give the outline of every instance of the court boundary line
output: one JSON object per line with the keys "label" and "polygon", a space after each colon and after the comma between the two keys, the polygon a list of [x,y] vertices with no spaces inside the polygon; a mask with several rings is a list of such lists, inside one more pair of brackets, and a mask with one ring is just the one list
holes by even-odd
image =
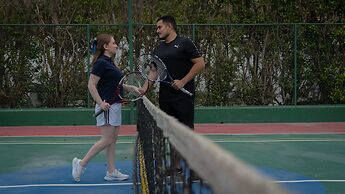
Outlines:
{"label": "court boundary line", "polygon": [[[88,142],[82,143],[84,142],[78,143],[66,143],[60,142],[62,143],[54,142],[56,143],[52,142],[46,142],[42,143],[38,142],[37,143],[31,142],[26,143],[22,142],[0,142],[0,145],[91,145],[95,143],[96,142],[90,142],[86,143]],[[116,144],[133,144],[136,142],[132,141],[134,142],[116,142]]]}
{"label": "court boundary line", "polygon": [[[43,136],[39,135],[29,135],[17,136],[7,135],[3,135],[1,136],[0,134],[0,138],[3,137],[27,137],[31,138],[36,137],[34,138],[39,137],[37,138],[44,137],[53,137],[51,138],[58,137],[64,137],[68,138],[81,137],[101,137],[101,135],[41,135]],[[122,135],[124,134],[120,135],[120,134],[117,136],[122,137],[134,137],[138,134]]]}
{"label": "court boundary line", "polygon": [[[271,143],[290,142],[344,142],[345,140],[345,139],[341,139],[335,138],[336,139],[331,139],[327,138],[329,139],[283,139],[263,140],[214,140],[210,139],[211,142],[218,143]],[[94,142],[38,142],[32,141],[24,142],[18,141],[15,141],[11,142],[0,142],[0,145],[87,145],[94,144]],[[132,141],[118,141],[117,144],[133,144],[136,142]]]}
{"label": "court boundary line", "polygon": [[[215,135],[230,136],[249,136],[253,135],[258,136],[263,136],[268,135],[266,136],[273,135],[338,135],[345,134],[345,132],[326,132],[322,133],[314,132],[310,132],[290,133],[273,133],[275,132],[269,133],[242,133],[244,134],[238,133],[208,133],[200,132],[196,131],[197,134],[202,135],[217,136]],[[45,136],[37,135],[30,135],[18,136],[6,135],[8,136],[2,135],[4,136],[0,136],[0,138],[4,137],[5,138],[26,138],[24,137],[33,138],[35,137],[52,138],[64,137],[69,138],[88,137],[100,137],[100,135],[43,135]],[[138,134],[130,134],[128,135],[117,135],[120,137],[134,137]]]}
{"label": "court boundary line", "polygon": [[270,182],[279,183],[305,183],[320,182],[324,182],[339,183],[345,183],[345,180],[340,179],[339,181],[339,179],[337,180],[325,179],[327,180],[321,180],[309,179],[307,180],[289,180],[283,181],[285,180],[278,181],[280,180],[276,181],[272,181]]}
{"label": "court boundary line", "polygon": [[133,183],[109,183],[91,184],[75,184],[71,183],[69,184],[35,184],[11,185],[2,185],[1,184],[0,189],[9,188],[19,188],[36,187],[89,187],[106,186],[124,186],[133,185]]}
{"label": "court boundary line", "polygon": [[211,142],[220,143],[271,143],[288,142],[341,142],[345,141],[345,139],[323,139],[325,140],[319,139],[292,139],[280,140],[276,139],[278,140],[232,140],[228,141],[224,140],[219,140],[213,141]]}
{"label": "court boundary line", "polygon": [[272,132],[268,133],[234,133],[204,133],[196,132],[199,134],[206,135],[210,135],[210,136],[214,135],[231,136],[248,136],[253,135],[257,136],[266,135],[305,135],[323,135],[340,134],[345,134],[345,132],[323,132],[325,133],[317,132],[304,132],[296,133],[298,132],[291,133],[285,132],[287,133],[276,133]]}
{"label": "court boundary line", "polygon": [[[111,183],[101,184],[103,183],[97,184],[75,184],[72,183],[68,184],[33,184],[13,185],[2,185],[1,184],[0,189],[22,188],[35,187],[90,187],[109,186],[126,186],[133,185],[133,183]],[[330,179],[318,180],[312,179],[308,179],[306,180],[281,180],[269,181],[267,182],[274,183],[284,183],[288,184],[291,183],[315,183],[319,182],[338,183],[345,183],[345,180],[339,179]]]}

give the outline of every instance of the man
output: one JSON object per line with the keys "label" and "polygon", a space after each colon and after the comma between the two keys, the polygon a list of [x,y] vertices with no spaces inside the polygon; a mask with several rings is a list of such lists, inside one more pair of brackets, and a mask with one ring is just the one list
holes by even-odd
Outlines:
{"label": "man", "polygon": [[[194,77],[201,73],[205,67],[205,62],[199,51],[193,42],[189,39],[178,35],[177,32],[175,19],[171,16],[167,15],[159,18],[156,25],[156,31],[159,37],[163,41],[154,49],[153,53],[159,57],[166,65],[169,72],[174,80],[172,85],[160,84],[159,105],[162,110],[168,114],[178,119],[182,123],[193,129],[194,127],[194,100],[195,92]],[[188,95],[179,90],[183,87],[194,95],[191,96]]]}
{"label": "man", "polygon": [[[162,110],[168,114],[178,119],[182,123],[194,130],[194,100],[195,92],[194,77],[201,73],[205,67],[205,63],[203,58],[194,43],[189,39],[184,37],[178,36],[177,32],[175,19],[171,16],[167,15],[159,18],[156,25],[156,31],[159,37],[163,41],[154,49],[153,53],[159,57],[165,63],[168,70],[174,80],[171,86],[167,84],[160,84],[159,105]],[[172,167],[168,172],[168,174],[175,173],[181,174],[182,170],[179,165],[179,155],[172,148],[172,161],[174,165]],[[198,179],[194,172],[191,172],[187,182],[193,181]],[[193,94],[192,96],[186,94],[179,89],[184,88]]]}

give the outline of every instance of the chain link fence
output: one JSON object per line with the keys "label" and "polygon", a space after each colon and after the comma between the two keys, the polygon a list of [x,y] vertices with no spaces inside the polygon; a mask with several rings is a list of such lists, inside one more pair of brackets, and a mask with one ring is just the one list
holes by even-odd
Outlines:
{"label": "chain link fence", "polygon": [[[278,105],[333,104],[345,104],[345,66],[343,60],[345,53],[345,24],[320,24],[303,23],[299,24],[186,24],[178,25],[178,34],[192,38],[201,50],[206,62],[206,70],[196,78],[197,90],[196,104],[202,106]],[[125,73],[135,68],[135,60],[142,53],[150,52],[159,41],[155,33],[155,25],[147,24],[133,24],[133,37],[128,36],[128,24],[118,25],[50,25],[0,24],[0,32],[2,43],[0,50],[0,108],[58,107],[90,107],[93,103],[87,89],[87,83],[90,70],[91,56],[88,49],[91,39],[99,33],[108,33],[114,36],[120,48],[114,59],[115,62]]]}

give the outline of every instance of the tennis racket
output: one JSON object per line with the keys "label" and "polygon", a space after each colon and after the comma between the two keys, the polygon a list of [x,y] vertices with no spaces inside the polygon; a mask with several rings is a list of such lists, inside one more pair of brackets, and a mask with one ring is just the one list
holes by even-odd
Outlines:
{"label": "tennis racket", "polygon": [[[144,54],[140,56],[139,63],[139,70],[143,75],[147,79],[152,82],[156,82],[163,83],[171,85],[173,84],[173,79],[171,75],[169,73],[163,61],[157,56],[153,54]],[[181,91],[190,96],[194,95],[193,94],[184,88],[180,88]]]}
{"label": "tennis racket", "polygon": [[[116,94],[114,94],[120,98],[122,103],[125,103],[137,101],[137,100],[142,98],[148,90],[148,82],[146,78],[139,72],[132,72],[130,73],[125,75],[120,81],[117,87]],[[96,117],[103,113],[105,111],[102,109],[100,110],[94,114],[94,117]]]}

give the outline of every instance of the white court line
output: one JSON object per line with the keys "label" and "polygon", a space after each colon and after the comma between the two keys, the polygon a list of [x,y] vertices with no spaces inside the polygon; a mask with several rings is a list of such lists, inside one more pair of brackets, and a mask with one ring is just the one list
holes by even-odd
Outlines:
{"label": "white court line", "polygon": [[345,132],[314,132],[316,133],[310,132],[286,132],[282,133],[242,133],[244,134],[238,133],[233,134],[229,133],[200,133],[198,134],[204,135],[215,136],[219,135],[226,136],[253,136],[251,135],[260,136],[267,136],[284,135],[345,135]]}
{"label": "white court line", "polygon": [[[5,136],[0,136],[0,138],[84,138],[82,137],[88,138],[90,137],[99,138],[102,136],[100,135],[26,135],[22,136],[18,135],[14,136],[10,135],[3,135]],[[135,134],[131,135],[118,135],[118,137],[134,137],[137,135]]]}
{"label": "white court line", "polygon": [[8,185],[0,186],[0,190],[2,188],[18,188],[35,187],[89,187],[106,186],[124,186],[133,185],[133,183],[110,183],[106,184],[38,184],[20,185]]}
{"label": "white court line", "polygon": [[269,143],[286,142],[341,142],[345,141],[345,139],[279,139],[275,140],[229,140],[231,141],[225,140],[215,140],[212,142],[219,143]]}
{"label": "white court line", "polygon": [[325,182],[338,183],[342,183],[344,182],[345,184],[345,180],[291,180],[287,181],[272,181],[270,182],[281,183],[305,183],[320,182]]}
{"label": "white court line", "polygon": [[[37,143],[33,142],[0,142],[0,145],[88,145],[96,143],[94,142],[82,142],[78,143],[74,142],[68,143],[70,142],[35,142]],[[133,144],[136,142],[117,142],[117,144]]]}
{"label": "white court line", "polygon": [[[220,136],[218,135],[225,136],[253,136],[251,135],[258,136],[267,136],[286,135],[345,135],[345,132],[318,132],[314,133],[310,132],[297,132],[287,133],[289,132],[283,133],[246,133],[242,134],[220,133],[198,133],[197,131],[197,134],[208,136]],[[34,136],[28,135],[30,136],[0,136],[0,138],[4,137],[5,138],[41,138],[39,137],[48,138],[65,138],[63,137],[69,138],[73,138],[92,137],[100,137],[100,135],[48,135],[38,136]],[[137,135],[135,134],[130,134],[128,135],[120,135],[118,136],[125,137],[134,137]]]}
{"label": "white court line", "polygon": [[[278,139],[276,140],[211,140],[212,142],[217,143],[270,143],[289,142],[344,142],[345,140],[345,139]],[[17,142],[13,141],[15,142],[0,142],[0,145],[85,145],[94,144],[94,142],[78,142],[80,143],[74,142],[29,142],[31,141],[25,142]],[[133,144],[136,142],[126,141],[119,141],[121,142],[117,142],[117,144]]]}
{"label": "white court line", "polygon": [[[0,186],[0,189],[17,188],[37,187],[89,187],[108,186],[130,186],[134,184],[132,183],[113,183],[111,184],[38,184],[18,185],[6,185]],[[339,183],[345,183],[345,180],[289,180],[285,181],[284,180],[280,181],[269,181],[272,183],[309,183],[320,182]]]}

